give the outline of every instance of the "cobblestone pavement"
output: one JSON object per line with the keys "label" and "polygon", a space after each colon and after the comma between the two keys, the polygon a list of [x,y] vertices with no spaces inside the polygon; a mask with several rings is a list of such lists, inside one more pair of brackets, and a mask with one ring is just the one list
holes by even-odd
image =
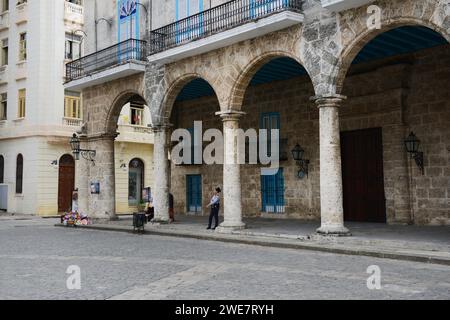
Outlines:
{"label": "cobblestone pavement", "polygon": [[[143,236],[121,233],[53,227],[54,219],[33,219],[29,220],[0,220],[0,299],[313,299],[450,299],[450,268],[446,266],[392,260],[304,251],[156,236]],[[66,286],[68,275],[65,270],[73,264],[81,268],[81,290],[68,290]],[[381,268],[381,290],[368,290],[366,283],[368,276],[367,267],[375,264]]]}

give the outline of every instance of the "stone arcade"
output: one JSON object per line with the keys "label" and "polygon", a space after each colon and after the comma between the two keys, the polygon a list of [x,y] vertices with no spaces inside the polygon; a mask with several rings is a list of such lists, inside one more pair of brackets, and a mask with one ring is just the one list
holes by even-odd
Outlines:
{"label": "stone arcade", "polygon": [[[450,5],[448,0],[381,0],[369,3],[381,7],[381,30],[367,27],[367,3],[338,13],[323,8],[320,1],[304,1],[301,13],[294,11],[299,21],[283,28],[236,42],[229,41],[212,49],[189,53],[187,45],[195,47],[195,40],[156,52],[150,52],[144,71],[83,88],[85,120],[87,124],[83,133],[83,144],[98,151],[95,168],[82,161],[77,162],[77,185],[80,191],[80,209],[98,218],[107,218],[115,214],[114,201],[114,143],[118,112],[130,95],[140,95],[151,109],[154,138],[154,162],[155,172],[153,193],[156,204],[156,221],[168,222],[168,190],[174,194],[176,214],[191,212],[202,214],[213,187],[220,185],[224,191],[222,231],[244,228],[243,216],[286,217],[321,221],[319,233],[344,235],[349,233],[343,220],[396,223],[433,224],[450,224],[450,45]],[[281,164],[282,173],[273,180],[261,179],[261,166],[239,164],[175,166],[168,160],[170,133],[177,128],[191,128],[195,121],[202,121],[205,129],[267,128],[267,123],[277,123],[283,138],[287,138],[285,149],[288,155]],[[424,176],[405,150],[404,140],[412,130],[419,137],[425,157],[425,172]],[[289,152],[297,144],[301,144],[310,162],[309,178],[299,179],[296,174],[297,167]],[[224,135],[225,157],[236,158],[237,149],[235,141]],[[91,180],[101,181],[102,189],[101,195],[89,195],[87,186]],[[189,176],[198,176],[197,202],[191,200]],[[180,58],[170,56],[177,49],[186,53]],[[205,42],[219,33],[196,40]]]}

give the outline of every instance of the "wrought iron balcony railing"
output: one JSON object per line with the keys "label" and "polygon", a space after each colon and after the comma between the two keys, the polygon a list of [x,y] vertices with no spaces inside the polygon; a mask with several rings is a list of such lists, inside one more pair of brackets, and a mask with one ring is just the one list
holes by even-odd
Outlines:
{"label": "wrought iron balcony railing", "polygon": [[233,0],[165,26],[150,32],[150,55],[166,50],[173,47],[236,27],[240,25],[266,17],[273,14],[285,11],[301,12],[303,0]]}
{"label": "wrought iron balcony railing", "polygon": [[101,71],[111,67],[119,65],[132,61],[146,61],[147,51],[147,42],[145,41],[134,39],[129,39],[120,43],[83,57],[66,64],[66,81],[68,82],[85,77],[99,71]]}

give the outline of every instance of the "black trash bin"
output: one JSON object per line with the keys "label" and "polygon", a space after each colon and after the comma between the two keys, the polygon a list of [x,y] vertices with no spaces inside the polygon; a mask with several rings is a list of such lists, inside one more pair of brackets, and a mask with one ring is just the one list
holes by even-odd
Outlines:
{"label": "black trash bin", "polygon": [[133,222],[134,232],[139,232],[143,233],[144,231],[146,219],[145,213],[134,213],[133,216]]}

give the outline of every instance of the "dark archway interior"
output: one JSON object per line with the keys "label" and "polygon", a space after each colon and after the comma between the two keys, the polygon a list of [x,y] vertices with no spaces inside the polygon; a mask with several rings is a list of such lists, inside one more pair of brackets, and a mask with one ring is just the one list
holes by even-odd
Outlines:
{"label": "dark archway interior", "polygon": [[358,54],[354,60],[353,64],[363,63],[385,58],[398,55],[415,52],[425,49],[448,44],[445,38],[438,33],[426,27],[418,26],[405,26],[390,30],[379,35],[366,44],[362,50]]}

